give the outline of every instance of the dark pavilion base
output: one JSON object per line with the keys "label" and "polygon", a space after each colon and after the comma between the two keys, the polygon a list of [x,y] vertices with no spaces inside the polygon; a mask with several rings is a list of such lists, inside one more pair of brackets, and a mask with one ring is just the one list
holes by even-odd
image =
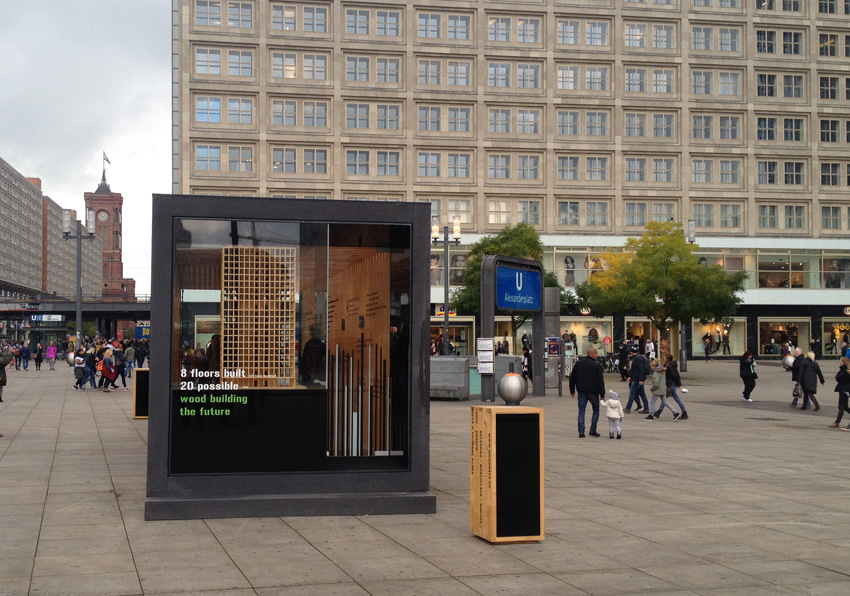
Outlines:
{"label": "dark pavilion base", "polygon": [[200,519],[250,517],[290,517],[313,516],[369,515],[415,514],[430,514],[436,512],[436,496],[429,492],[419,493],[390,493],[281,495],[205,498],[147,498],[145,505],[145,520]]}

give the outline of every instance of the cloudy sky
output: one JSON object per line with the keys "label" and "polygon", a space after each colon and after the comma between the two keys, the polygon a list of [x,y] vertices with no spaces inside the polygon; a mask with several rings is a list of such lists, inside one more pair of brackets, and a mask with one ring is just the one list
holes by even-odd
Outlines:
{"label": "cloudy sky", "polygon": [[170,34],[171,0],[146,0],[142,3],[119,0],[88,0],[79,3],[66,0],[31,0],[23,2],[0,0],[0,143],[0,157],[25,176],[41,178],[43,192],[63,207],[83,211],[83,194],[97,189],[102,173],[102,152],[106,153],[112,165],[106,163],[106,177],[112,191],[124,195],[123,252],[125,276],[137,279],[137,294],[150,293],[151,213],[151,194],[171,192],[170,149]]}

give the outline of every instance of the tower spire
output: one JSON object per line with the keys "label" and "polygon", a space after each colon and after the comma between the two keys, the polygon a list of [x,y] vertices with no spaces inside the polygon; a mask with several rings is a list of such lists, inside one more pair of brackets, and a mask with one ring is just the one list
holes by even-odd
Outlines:
{"label": "tower spire", "polygon": [[102,179],[95,192],[99,194],[111,193],[111,189],[106,180],[105,171],[105,165],[103,169]]}

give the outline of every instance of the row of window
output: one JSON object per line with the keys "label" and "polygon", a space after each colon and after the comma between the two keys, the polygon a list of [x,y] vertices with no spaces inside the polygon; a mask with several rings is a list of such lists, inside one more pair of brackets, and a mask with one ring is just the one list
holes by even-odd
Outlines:
{"label": "row of window", "polygon": [[[416,150],[417,174],[418,179],[457,179],[472,182],[474,177],[475,157],[473,151],[437,150]],[[545,179],[543,154],[515,152],[487,152],[486,178],[492,180],[542,183]],[[293,147],[271,147],[271,173],[325,177],[329,173],[329,149],[320,147]],[[402,150],[361,148],[344,150],[345,178],[378,176],[399,178],[402,174]],[[200,172],[254,172],[254,147],[235,145],[195,144],[195,171]],[[673,156],[638,156],[623,156],[623,180],[626,185],[636,183],[675,184],[679,181],[678,158]],[[556,180],[560,182],[606,182],[610,180],[612,157],[605,155],[580,155],[558,154],[556,158]],[[693,158],[690,163],[690,181],[692,185],[715,185],[741,187],[744,160],[739,157]],[[758,159],[756,185],[799,187],[807,185],[808,161]],[[850,187],[850,164],[843,161],[822,161],[820,165],[820,184],[824,187]]]}
{"label": "row of window", "polygon": [[[293,3],[272,3],[270,7],[271,31],[290,34],[327,35],[331,32],[329,17],[331,13],[329,5]],[[453,42],[473,41],[475,36],[472,12],[457,12],[423,8],[417,12],[413,25],[417,38],[425,40],[447,40]],[[402,11],[394,8],[364,7],[346,7],[344,14],[346,36],[370,36],[386,38],[402,38],[404,21]],[[541,44],[545,24],[543,16],[499,14],[486,15],[486,40],[498,43]],[[224,7],[221,0],[195,0],[195,26],[225,28],[233,30],[254,28],[254,3],[244,1],[228,1]],[[556,42],[561,45],[610,46],[611,20],[594,18],[584,19],[557,18],[556,23]],[[660,31],[656,37],[655,27],[663,28],[668,26],[626,22],[624,40],[626,47],[672,48],[666,39],[674,37],[673,32]],[[838,14],[842,5],[836,0],[819,1],[818,12],[822,14]],[[801,0],[783,0],[780,4],[784,12],[801,12]],[[756,10],[776,10],[775,0],[756,0]],[[740,5],[739,0],[717,0],[718,8],[737,9]],[[712,7],[714,0],[691,0],[694,7]],[[655,5],[674,5],[674,0],[652,0]],[[850,2],[843,0],[843,14],[850,14]]]}
{"label": "row of window", "polygon": [[[272,98],[271,103],[271,126],[331,129],[331,101],[294,98]],[[251,97],[195,96],[195,122],[207,124],[252,124],[254,120],[254,103]],[[364,101],[345,101],[344,129],[388,130],[402,130],[402,104]],[[555,133],[560,136],[596,138],[609,138],[612,132],[612,109],[565,109],[555,110]],[[545,131],[543,123],[544,107],[499,106],[487,108],[487,132],[491,134],[508,134],[542,136]],[[473,129],[473,106],[418,104],[416,108],[416,130],[426,132],[471,133]],[[742,115],[691,113],[691,140],[737,141],[742,139]],[[676,114],[625,111],[623,122],[623,135],[628,138],[646,138],[668,139],[676,137]],[[756,115],[756,136],[757,141],[803,143],[808,141],[807,118]],[[819,139],[821,143],[850,143],[850,119],[820,118],[819,123]]]}
{"label": "row of window", "polygon": [[[271,79],[306,82],[331,81],[330,54],[294,51],[271,51]],[[415,57],[416,81],[419,86],[434,87],[473,87],[476,82],[473,59],[437,57]],[[540,61],[489,60],[487,64],[486,86],[493,89],[544,90],[545,63]],[[344,57],[345,81],[351,84],[365,83],[398,86],[403,82],[402,57],[348,54]],[[555,72],[555,90],[611,94],[613,84],[610,65],[558,63]],[[653,67],[624,65],[623,70],[623,91],[628,94],[646,94],[673,95],[679,92],[679,70],[674,67]],[[692,67],[690,71],[690,92],[692,96],[713,96],[721,98],[741,98],[743,94],[744,70]],[[253,77],[253,50],[195,48],[195,73],[202,76],[218,76],[223,74],[222,53],[227,57],[226,75],[236,77]],[[806,73],[790,74],[756,71],[756,91],[758,97],[806,100],[807,77]],[[840,98],[841,76],[819,76],[819,99],[836,100]],[[850,77],[844,77],[844,98],[850,98]]]}

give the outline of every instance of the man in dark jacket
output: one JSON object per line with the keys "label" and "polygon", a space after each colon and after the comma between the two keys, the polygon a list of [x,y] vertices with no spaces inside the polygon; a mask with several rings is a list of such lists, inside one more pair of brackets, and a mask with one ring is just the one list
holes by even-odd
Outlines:
{"label": "man in dark jacket", "polygon": [[[648,413],[649,409],[649,405],[644,386],[644,383],[647,377],[652,374],[651,368],[647,359],[639,353],[635,353],[631,365],[629,372],[630,386],[629,397],[625,410],[626,413],[630,412],[633,402],[636,402],[637,413]],[[643,400],[641,403],[641,396]]]}
{"label": "man in dark jacket", "polygon": [[586,358],[580,358],[573,367],[569,379],[569,388],[571,397],[575,398],[578,390],[578,430],[580,439],[585,437],[585,412],[587,403],[590,402],[592,407],[592,417],[590,431],[590,436],[599,437],[597,426],[599,414],[600,397],[604,397],[605,391],[603,369],[596,360],[598,352],[592,347],[588,349]]}
{"label": "man in dark jacket", "polygon": [[794,360],[792,365],[790,368],[792,375],[792,380],[795,384],[794,390],[792,394],[793,395],[793,399],[790,405],[792,407],[796,407],[798,402],[799,397],[802,393],[799,388],[800,380],[800,369],[805,358],[801,349],[799,347],[795,349],[794,356]]}

